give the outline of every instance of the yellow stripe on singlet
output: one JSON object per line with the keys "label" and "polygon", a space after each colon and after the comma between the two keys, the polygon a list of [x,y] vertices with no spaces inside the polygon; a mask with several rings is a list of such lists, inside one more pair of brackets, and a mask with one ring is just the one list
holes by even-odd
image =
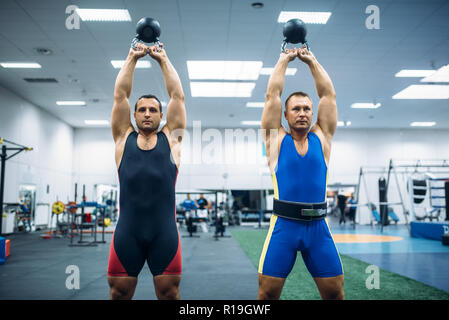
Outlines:
{"label": "yellow stripe on singlet", "polygon": [[279,193],[277,180],[276,175],[273,171],[272,175],[272,179],[274,191],[274,198],[279,200]]}
{"label": "yellow stripe on singlet", "polygon": [[258,272],[262,274],[263,272],[263,267],[265,258],[267,251],[271,238],[271,236],[275,226],[277,220],[277,216],[273,214],[272,213],[270,220],[270,225],[267,236],[265,241],[260,259],[259,264]]}
{"label": "yellow stripe on singlet", "polygon": [[[272,233],[274,229],[277,219],[276,215],[272,214],[270,220],[270,226],[268,232],[263,248],[262,253],[260,258],[258,271],[259,273],[263,273],[263,267],[265,258],[267,251],[271,238]],[[275,199],[279,199],[278,185],[275,173],[272,173],[272,178],[274,190],[274,197]]]}

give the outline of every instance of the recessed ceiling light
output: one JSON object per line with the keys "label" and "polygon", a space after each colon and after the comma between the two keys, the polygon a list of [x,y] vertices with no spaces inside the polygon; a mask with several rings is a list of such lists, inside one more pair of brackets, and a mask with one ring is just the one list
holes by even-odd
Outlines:
{"label": "recessed ceiling light", "polygon": [[433,126],[437,123],[435,122],[413,122],[409,124],[411,125],[409,126],[429,127]]}
{"label": "recessed ceiling light", "polygon": [[50,55],[52,54],[52,50],[47,48],[35,48],[36,53],[40,54],[41,55]]}
{"label": "recessed ceiling light", "polygon": [[449,65],[447,65],[442,67],[432,74],[419,81],[421,82],[449,82]]}
{"label": "recessed ceiling light", "polygon": [[82,9],[78,8],[76,11],[80,18],[84,21],[132,21],[128,10],[124,9]]}
{"label": "recessed ceiling light", "polygon": [[449,99],[449,85],[411,85],[391,97],[394,99]]}
{"label": "recessed ceiling light", "polygon": [[291,19],[297,18],[302,20],[304,23],[315,24],[326,24],[332,13],[330,12],[308,12],[288,11],[281,11],[279,16],[278,19],[278,23],[284,23]]}
{"label": "recessed ceiling light", "polygon": [[25,81],[32,83],[58,83],[58,81],[54,78],[24,78]]}
{"label": "recessed ceiling light", "polygon": [[[138,60],[136,64],[136,68],[151,68],[151,62],[147,60]],[[125,60],[111,60],[111,63],[115,69],[121,69],[125,63]]]}
{"label": "recessed ceiling light", "polygon": [[56,101],[56,104],[60,106],[82,106],[86,105],[86,102],[84,101]]}
{"label": "recessed ceiling light", "polygon": [[375,103],[377,104],[371,103],[353,103],[351,106],[351,108],[362,109],[375,109],[380,107],[382,105],[379,103]]}
{"label": "recessed ceiling light", "polygon": [[257,126],[261,125],[261,121],[257,121],[247,120],[245,121],[241,121],[241,124],[244,125],[253,126]]}
{"label": "recessed ceiling light", "polygon": [[256,9],[258,9],[263,8],[264,4],[260,2],[255,2],[251,4],[252,7]]}
{"label": "recessed ceiling light", "polygon": [[109,125],[109,121],[107,120],[86,120],[83,122],[87,125],[95,125],[100,126],[105,125]]}
{"label": "recessed ceiling light", "polygon": [[[271,75],[274,69],[273,67],[265,67],[260,70],[260,75]],[[297,70],[297,68],[287,68],[286,71],[285,75],[290,76],[292,76],[296,74]]]}
{"label": "recessed ceiling light", "polygon": [[246,107],[255,108],[263,108],[265,103],[263,102],[247,102]]}
{"label": "recessed ceiling light", "polygon": [[227,61],[219,60],[215,61],[211,60],[204,60],[202,61],[199,60],[195,61],[187,61],[187,66],[190,80],[257,80],[263,64],[262,61]]}
{"label": "recessed ceiling light", "polygon": [[246,98],[251,97],[255,84],[254,82],[190,82],[190,88],[192,97],[244,97]]}
{"label": "recessed ceiling light", "polygon": [[41,65],[37,63],[33,62],[2,62],[0,65],[4,68],[41,68]]}
{"label": "recessed ceiling light", "polygon": [[426,77],[436,72],[434,71],[436,70],[418,70],[404,69],[395,74],[395,77]]}

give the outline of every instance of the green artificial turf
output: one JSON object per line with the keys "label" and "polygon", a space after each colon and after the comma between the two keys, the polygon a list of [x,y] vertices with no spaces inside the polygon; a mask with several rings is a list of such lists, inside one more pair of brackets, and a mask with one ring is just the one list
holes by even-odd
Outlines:
{"label": "green artificial turf", "polygon": [[[340,255],[343,264],[345,280],[344,287],[345,295],[345,299],[350,300],[449,300],[449,294],[443,291],[406,277],[381,269],[379,279],[380,289],[367,289],[366,282],[371,273],[367,273],[366,269],[370,264],[350,257],[345,255]],[[281,300],[312,300],[321,299],[313,279],[306,268],[300,253],[299,253],[294,267],[286,281],[281,296]],[[257,230],[232,230],[231,233],[239,243],[241,247],[257,269],[267,231],[259,229]]]}

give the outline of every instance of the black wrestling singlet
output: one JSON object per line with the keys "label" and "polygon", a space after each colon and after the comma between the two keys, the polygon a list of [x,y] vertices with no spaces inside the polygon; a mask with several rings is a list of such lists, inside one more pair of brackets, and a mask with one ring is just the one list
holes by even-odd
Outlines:
{"label": "black wrestling singlet", "polygon": [[130,276],[137,277],[146,261],[153,275],[170,274],[181,274],[181,251],[178,231],[176,224],[175,187],[178,170],[172,159],[170,147],[166,135],[161,131],[157,133],[157,144],[152,150],[143,150],[138,147],[137,142],[138,133],[133,131],[127,138],[122,158],[118,172],[120,184],[120,214],[111,245],[108,270],[108,276]]}

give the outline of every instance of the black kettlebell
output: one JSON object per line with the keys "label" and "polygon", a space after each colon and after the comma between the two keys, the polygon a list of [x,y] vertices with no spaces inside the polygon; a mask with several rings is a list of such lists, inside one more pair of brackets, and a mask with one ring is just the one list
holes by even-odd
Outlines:
{"label": "black kettlebell", "polygon": [[283,30],[283,34],[285,38],[281,48],[284,53],[285,51],[285,47],[287,43],[298,44],[296,43],[301,43],[305,44],[308,50],[310,49],[306,40],[307,31],[305,23],[299,19],[295,18],[287,21],[284,25]]}
{"label": "black kettlebell", "polygon": [[132,42],[132,47],[135,48],[135,42],[155,43],[159,45],[159,37],[161,33],[161,29],[160,25],[158,21],[152,18],[144,17],[137,22],[136,29],[136,35]]}

